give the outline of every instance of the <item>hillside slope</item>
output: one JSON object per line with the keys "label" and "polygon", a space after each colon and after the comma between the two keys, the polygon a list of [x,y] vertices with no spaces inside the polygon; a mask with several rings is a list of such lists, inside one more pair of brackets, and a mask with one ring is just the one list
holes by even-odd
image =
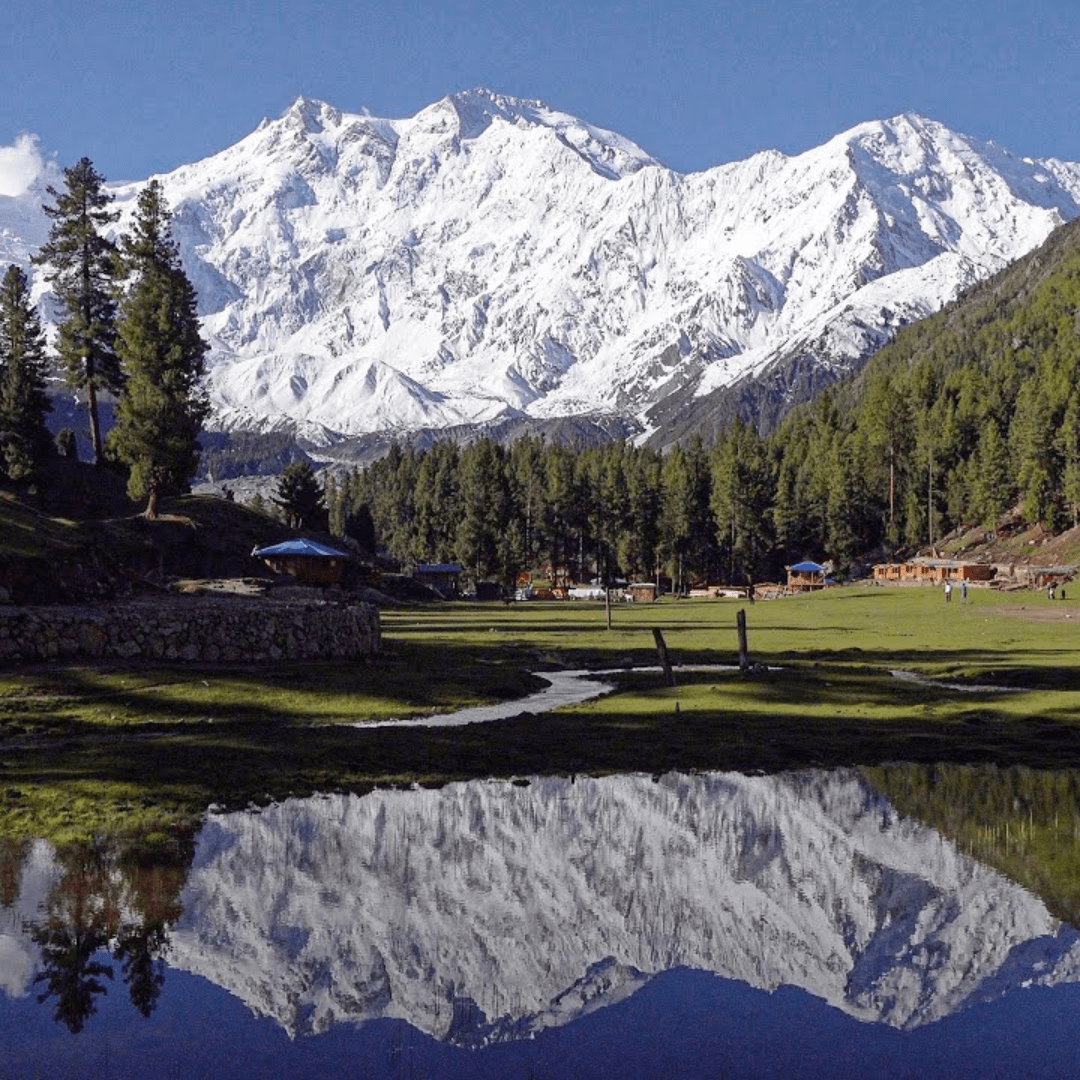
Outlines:
{"label": "hillside slope", "polygon": [[268,515],[224,499],[192,495],[164,500],[159,520],[151,521],[142,516],[143,505],[133,503],[125,496],[123,479],[108,471],[83,463],[57,460],[46,466],[40,490],[30,495],[0,488],[0,602],[31,603],[75,602],[128,596],[134,591],[159,590],[173,577],[241,577],[263,569],[250,556],[253,547],[280,540],[294,533]]}

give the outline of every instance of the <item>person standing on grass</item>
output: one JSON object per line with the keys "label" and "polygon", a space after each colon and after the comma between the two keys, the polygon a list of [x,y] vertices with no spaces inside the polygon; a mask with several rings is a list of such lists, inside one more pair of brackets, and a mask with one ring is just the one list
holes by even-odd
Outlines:
{"label": "person standing on grass", "polygon": [[946,581],[944,587],[945,599],[946,603],[951,602],[952,586],[950,581]]}
{"label": "person standing on grass", "polygon": [[966,579],[961,582],[961,595],[962,603],[966,603],[967,597],[967,583]]}

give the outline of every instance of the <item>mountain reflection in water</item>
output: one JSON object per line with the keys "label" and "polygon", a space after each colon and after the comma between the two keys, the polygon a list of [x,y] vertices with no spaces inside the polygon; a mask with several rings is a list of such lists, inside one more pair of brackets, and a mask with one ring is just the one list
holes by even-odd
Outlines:
{"label": "mountain reflection in water", "polygon": [[[341,1055],[341,1075],[356,1075],[357,1056],[371,1051],[370,1075],[465,1076],[702,1075],[837,1075],[881,1055],[890,1075],[928,1075],[920,1052],[955,1076],[979,1059],[979,1076],[1022,1060],[1029,1075],[1069,1075],[1080,1062],[1070,1042],[1039,1035],[1039,1017],[1056,1033],[1062,998],[1030,988],[1058,988],[1074,1011],[1080,991],[1080,936],[1035,896],[965,855],[935,831],[898,813],[859,773],[808,772],[775,777],[712,774],[474,782],[421,790],[316,797],[209,819],[199,835],[160,845],[97,845],[54,851],[42,842],[0,847],[0,1047],[9,1062],[40,1062],[42,1015],[63,1023],[79,1040],[68,1040],[65,1061],[98,1055],[104,1027],[113,1033],[113,1075],[139,1075],[134,1057],[123,1066],[114,1040],[121,1024],[129,1049],[145,1037],[135,1022],[153,1014],[156,1031],[213,1061],[213,1039],[191,1046],[189,1011],[202,1006],[232,1021],[226,1029],[204,1020],[225,1056],[263,1032],[230,1075],[268,1076],[267,1042],[278,1047],[273,1074],[315,1054]],[[329,1058],[315,1071],[338,1076]],[[1011,1035],[1002,1016],[1025,1025]],[[590,1057],[597,1038],[613,1044]]]}

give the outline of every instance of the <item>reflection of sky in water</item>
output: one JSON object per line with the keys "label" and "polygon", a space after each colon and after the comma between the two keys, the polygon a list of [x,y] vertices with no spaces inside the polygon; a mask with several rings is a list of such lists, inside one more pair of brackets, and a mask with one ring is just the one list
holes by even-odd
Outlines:
{"label": "reflection of sky in water", "polygon": [[783,778],[724,776],[535,781],[527,787],[490,783],[353,798],[321,798],[213,820],[202,835],[183,895],[185,910],[174,931],[168,976],[154,1013],[146,1020],[129,1003],[118,971],[79,1036],[57,1023],[24,969],[34,949],[23,927],[57,879],[45,845],[35,845],[25,864],[18,903],[0,913],[0,1076],[710,1077],[715,1076],[1067,1076],[1080,1073],[1074,1018],[1080,1005],[1076,933],[1049,917],[1040,901],[958,853],[932,831],[901,818],[853,776]]}

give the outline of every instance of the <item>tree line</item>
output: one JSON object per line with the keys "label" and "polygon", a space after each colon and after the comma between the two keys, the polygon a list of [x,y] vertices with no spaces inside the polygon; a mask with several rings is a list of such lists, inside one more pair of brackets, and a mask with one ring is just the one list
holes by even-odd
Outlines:
{"label": "tree line", "polygon": [[478,576],[511,582],[522,572],[545,566],[579,579],[653,579],[664,573],[679,590],[696,581],[739,584],[780,578],[786,565],[805,558],[832,560],[842,572],[860,563],[893,558],[937,542],[960,526],[995,532],[1009,516],[1055,533],[1080,521],[1080,230],[1067,225],[1040,251],[976,287],[937,314],[907,328],[860,371],[795,410],[767,437],[740,420],[708,446],[698,438],[664,452],[625,443],[574,448],[526,437],[507,447],[485,439],[462,447],[444,440],[423,451],[394,446],[383,460],[325,482],[331,532],[359,536],[403,563],[455,561]]}
{"label": "tree line", "polygon": [[394,445],[383,459],[344,475],[323,474],[330,532],[351,537],[403,563],[458,562],[479,578],[496,578],[510,585],[521,573],[544,567],[557,580],[654,580],[661,574],[672,577],[675,589],[686,589],[694,579],[758,581],[779,559],[765,504],[771,467],[767,444],[749,427],[740,424],[709,448],[699,438],[665,453],[623,442],[576,448],[527,436],[505,447],[487,438],[462,446],[447,440],[421,451]]}
{"label": "tree line", "polygon": [[[171,214],[159,182],[152,179],[139,195],[131,230],[114,243],[105,232],[120,216],[110,208],[113,198],[89,158],[63,170],[64,189],[47,188],[55,204],[42,207],[51,221],[48,239],[32,261],[41,266],[63,313],[54,347],[67,384],[85,394],[94,464],[107,463],[127,470],[129,495],[147,499],[147,514],[155,517],[160,496],[186,490],[198,462],[197,437],[210,407],[201,386],[207,347],[199,333],[196,293],[183,269],[171,230]],[[12,482],[32,482],[54,446],[45,423],[50,406],[46,390],[50,361],[40,318],[31,301],[27,275],[14,264],[5,273],[0,293],[0,476]],[[115,425],[103,440],[97,398],[104,390],[116,396]],[[70,431],[63,441],[67,453],[74,452]]]}

